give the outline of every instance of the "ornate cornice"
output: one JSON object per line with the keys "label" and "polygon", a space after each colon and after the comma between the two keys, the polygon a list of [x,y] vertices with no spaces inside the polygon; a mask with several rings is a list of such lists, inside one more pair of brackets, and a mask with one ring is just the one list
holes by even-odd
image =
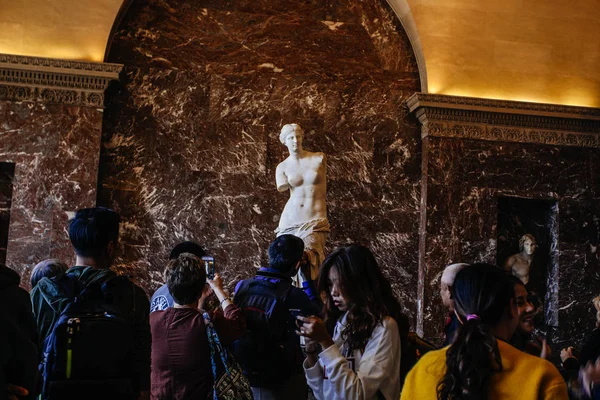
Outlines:
{"label": "ornate cornice", "polygon": [[104,108],[104,92],[111,80],[118,80],[119,74],[123,67],[119,64],[98,63],[23,56],[4,54],[0,54],[0,100],[25,101],[39,101],[72,105],[88,106]]}
{"label": "ornate cornice", "polygon": [[415,113],[422,124],[422,137],[430,136],[497,141],[533,143],[567,146],[594,147],[600,149],[600,109],[593,108],[475,98],[432,94],[416,93],[406,101],[410,111]]}

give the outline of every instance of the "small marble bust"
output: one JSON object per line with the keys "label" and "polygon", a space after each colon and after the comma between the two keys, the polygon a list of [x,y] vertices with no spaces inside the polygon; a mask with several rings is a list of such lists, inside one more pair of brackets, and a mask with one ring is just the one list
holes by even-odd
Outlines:
{"label": "small marble bust", "polygon": [[522,281],[526,286],[529,282],[529,278],[531,269],[531,264],[535,252],[537,248],[536,238],[530,234],[524,234],[519,241],[520,252],[509,257],[505,263],[504,267],[506,271],[511,273]]}
{"label": "small marble bust", "polygon": [[325,153],[305,151],[302,145],[304,133],[301,127],[296,123],[283,125],[279,137],[280,141],[288,148],[289,156],[276,167],[276,185],[279,192],[290,191],[290,197],[282,212],[278,227],[275,231],[276,235],[291,234],[303,239],[311,266],[311,278],[316,280],[320,265],[324,259],[324,247],[330,227],[327,219],[326,196],[326,158]]}

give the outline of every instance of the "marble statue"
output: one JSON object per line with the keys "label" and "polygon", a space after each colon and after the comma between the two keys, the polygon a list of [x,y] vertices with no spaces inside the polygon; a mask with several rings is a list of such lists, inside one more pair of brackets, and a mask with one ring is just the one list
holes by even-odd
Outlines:
{"label": "marble statue", "polygon": [[311,268],[310,275],[312,280],[317,278],[320,266],[325,257],[324,248],[330,227],[327,219],[326,198],[326,154],[319,152],[310,152],[303,149],[302,144],[304,132],[298,124],[287,124],[282,127],[279,137],[280,141],[289,149],[289,156],[276,167],[276,185],[279,192],[290,191],[290,197],[282,212],[278,227],[275,231],[276,235],[291,234],[301,238],[304,242]]}
{"label": "marble statue", "polygon": [[526,286],[529,282],[529,279],[533,257],[537,247],[536,241],[535,237],[529,234],[525,234],[520,238],[519,243],[520,252],[509,257],[505,263],[504,267],[507,272],[511,272],[514,276],[518,277]]}

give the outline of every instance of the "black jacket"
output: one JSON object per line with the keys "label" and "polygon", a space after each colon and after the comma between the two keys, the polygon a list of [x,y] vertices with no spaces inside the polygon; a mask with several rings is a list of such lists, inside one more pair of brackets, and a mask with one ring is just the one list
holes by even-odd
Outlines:
{"label": "black jacket", "polygon": [[7,316],[16,324],[20,331],[26,338],[34,343],[37,343],[37,332],[33,314],[32,313],[32,307],[29,295],[27,291],[19,286],[20,282],[20,277],[17,272],[5,266],[0,264],[0,312],[5,312]]}
{"label": "black jacket", "polygon": [[35,399],[37,390],[39,354],[37,346],[37,332],[29,296],[26,290],[19,287],[20,277],[16,272],[4,265],[0,265],[0,396],[5,394],[5,384],[13,384],[24,387],[31,393],[26,399]]}

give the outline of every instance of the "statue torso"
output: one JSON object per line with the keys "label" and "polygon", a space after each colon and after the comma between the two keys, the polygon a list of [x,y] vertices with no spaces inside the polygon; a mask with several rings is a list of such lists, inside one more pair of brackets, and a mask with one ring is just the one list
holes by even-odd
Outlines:
{"label": "statue torso", "polygon": [[297,159],[289,157],[281,163],[278,167],[285,176],[290,190],[290,197],[282,213],[279,225],[282,229],[295,224],[326,217],[326,167],[325,158],[323,153],[316,153],[306,152],[302,158]]}

